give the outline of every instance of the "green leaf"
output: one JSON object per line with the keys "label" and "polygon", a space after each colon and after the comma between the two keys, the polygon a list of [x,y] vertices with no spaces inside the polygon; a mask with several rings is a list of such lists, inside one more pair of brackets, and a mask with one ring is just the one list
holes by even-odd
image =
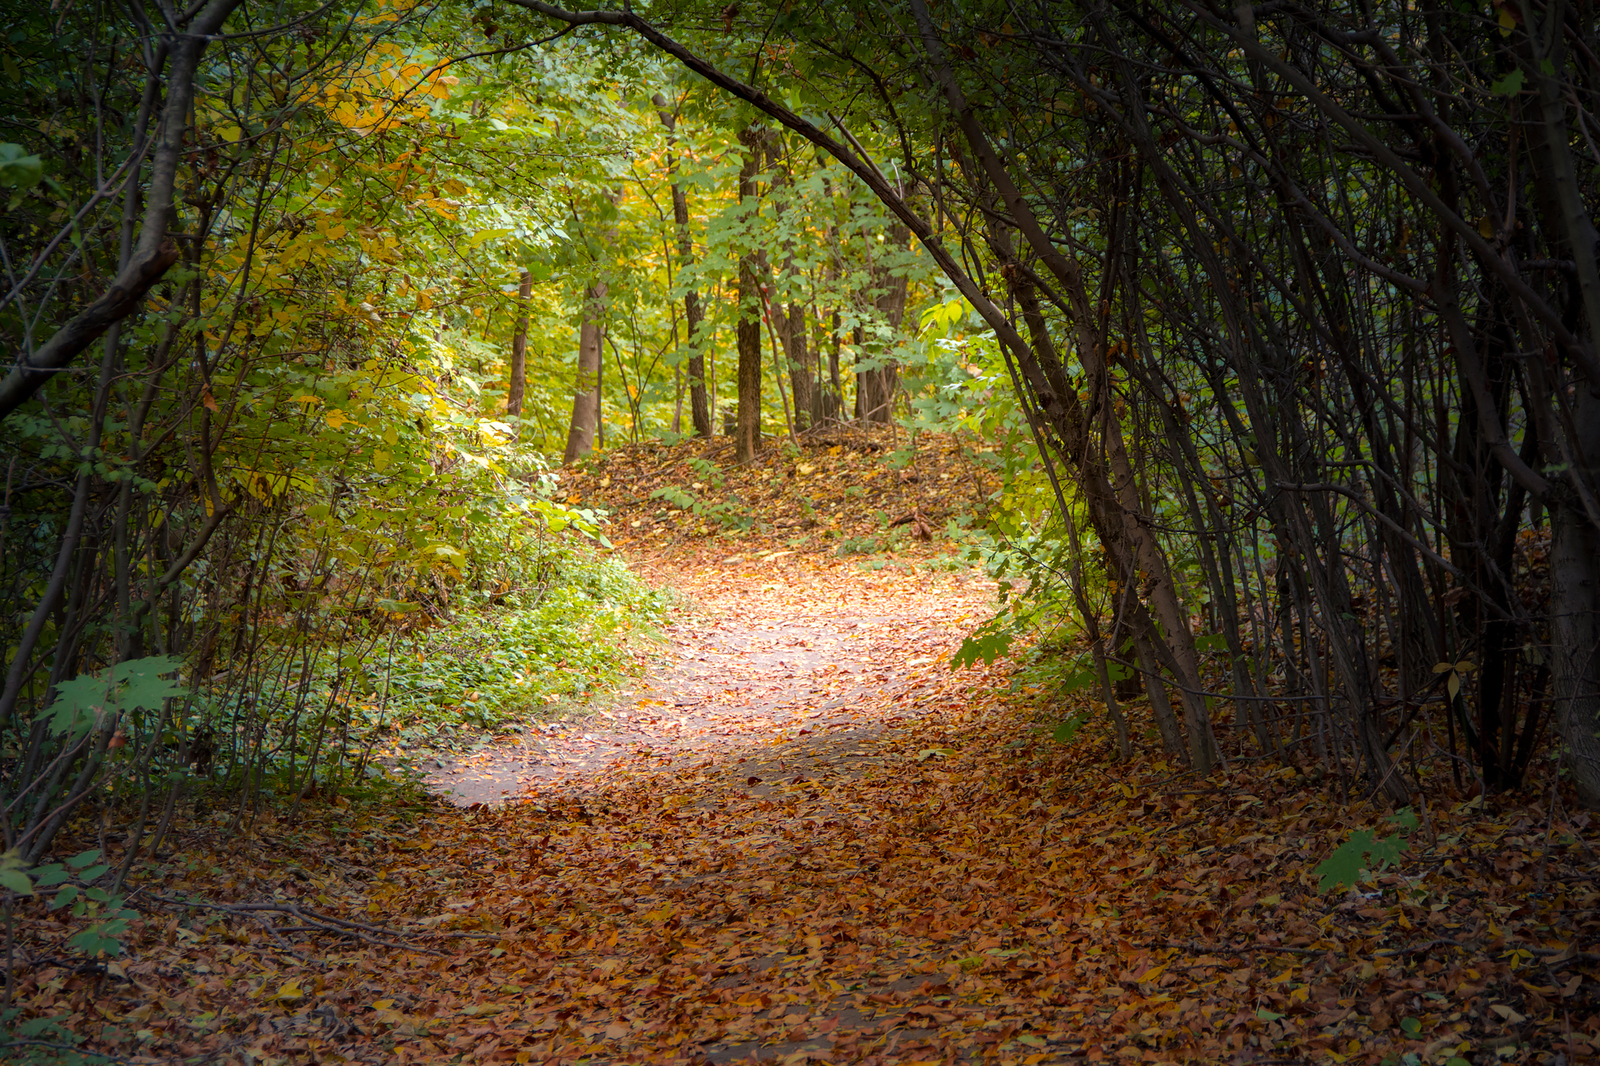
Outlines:
{"label": "green leaf", "polygon": [[[1404,835],[1379,839],[1369,830],[1353,831],[1348,841],[1340,846],[1316,868],[1319,878],[1319,892],[1326,892],[1338,885],[1355,885],[1362,869],[1379,870],[1397,861],[1406,844]],[[1410,811],[1403,811],[1391,820],[1406,829],[1404,818]],[[1414,825],[1416,815],[1410,814],[1411,821]]]}
{"label": "green leaf", "polygon": [[32,875],[36,885],[42,887],[49,887],[60,883],[68,877],[68,871],[58,862],[35,868]]}
{"label": "green leaf", "polygon": [[159,675],[179,670],[182,662],[171,657],[157,656],[126,661],[114,667],[108,677],[103,674],[85,674],[56,685],[56,699],[51,705],[50,729],[57,734],[79,734],[104,714],[135,709],[157,709],[164,699],[182,695],[184,689],[176,682],[162,679]]}
{"label": "green leaf", "polygon": [[1008,630],[970,635],[964,639],[962,644],[951,660],[952,667],[960,668],[973,665],[980,659],[986,664],[991,664],[997,659],[1007,654],[1015,637],[1014,633]]}
{"label": "green leaf", "polygon": [[1085,670],[1069,676],[1062,682],[1060,691],[1064,694],[1068,694],[1078,691],[1096,683],[1097,679],[1094,672]]}
{"label": "green leaf", "polygon": [[1422,1025],[1419,1019],[1412,1017],[1408,1017],[1400,1020],[1400,1028],[1408,1037],[1416,1037],[1420,1036],[1422,1029]]}
{"label": "green leaf", "polygon": [[159,709],[163,700],[183,695],[183,687],[175,681],[162,679],[159,675],[178,671],[182,665],[180,660],[165,655],[132,660],[118,665],[112,672],[113,681],[124,684],[126,688],[121,692],[118,701],[121,709]]}
{"label": "green leaf", "polygon": [[1286,1015],[1263,1008],[1260,1008],[1256,1014],[1257,1018],[1265,1022],[1270,1022],[1282,1019]]}
{"label": "green leaf", "polygon": [[110,703],[109,687],[104,680],[93,675],[82,675],[56,685],[56,699],[51,705],[50,731],[57,734],[77,734],[87,727],[99,713],[104,711]]}
{"label": "green leaf", "polygon": [[1494,95],[1503,96],[1513,96],[1522,90],[1524,79],[1524,75],[1520,67],[1491,85],[1491,91]]}
{"label": "green leaf", "polygon": [[0,854],[0,885],[18,895],[25,896],[33,895],[33,885],[20,849],[14,848]]}
{"label": "green leaf", "polygon": [[1079,714],[1071,717],[1057,724],[1052,733],[1052,737],[1055,742],[1061,744],[1071,743],[1081,728],[1088,720],[1088,716]]}
{"label": "green leaf", "polygon": [[0,185],[23,189],[29,188],[39,183],[44,177],[42,161],[38,155],[24,155],[25,150],[22,146],[12,143],[0,143]]}

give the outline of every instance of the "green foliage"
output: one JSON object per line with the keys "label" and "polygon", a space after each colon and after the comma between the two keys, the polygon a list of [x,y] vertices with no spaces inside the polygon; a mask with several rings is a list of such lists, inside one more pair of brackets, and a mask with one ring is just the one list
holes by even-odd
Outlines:
{"label": "green foliage", "polygon": [[159,675],[180,670],[181,663],[172,657],[162,656],[126,661],[101,674],[86,674],[56,685],[57,698],[50,707],[49,729],[55,733],[77,737],[87,730],[91,725],[133,710],[159,708],[163,700],[183,694],[182,686]]}
{"label": "green foliage", "polygon": [[1357,830],[1326,859],[1315,868],[1319,878],[1319,892],[1326,892],[1343,885],[1353,886],[1358,882],[1363,871],[1378,871],[1397,861],[1407,845],[1407,837],[1418,825],[1416,813],[1405,807],[1387,820],[1399,830],[1398,835],[1380,838],[1371,830]]}
{"label": "green foliage", "polygon": [[0,1010],[0,1058],[16,1066],[98,1066],[103,1063],[123,1061],[121,1057],[78,1048],[85,1038],[67,1027],[68,1016],[24,1019],[19,1008],[9,1007]]}
{"label": "green foliage", "polygon": [[1012,625],[1009,612],[1002,612],[965,637],[961,646],[951,660],[952,668],[958,669],[974,665],[980,660],[988,665],[1007,655],[1018,635],[1016,628]]}
{"label": "green foliage", "polygon": [[[747,531],[753,527],[755,521],[748,508],[735,496],[719,501],[707,499],[696,492],[669,484],[651,491],[651,498],[664,500],[673,506],[709,520],[725,530]],[[715,485],[721,485],[721,479],[719,475]]]}
{"label": "green foliage", "polygon": [[27,189],[39,183],[44,177],[43,163],[37,154],[26,154],[26,150],[21,146],[13,143],[0,143],[0,185],[20,189]]}
{"label": "green foliage", "polygon": [[1051,731],[1052,738],[1055,743],[1064,745],[1072,742],[1080,730],[1091,718],[1086,714],[1075,714],[1056,724]]}
{"label": "green foliage", "polygon": [[378,682],[381,698],[368,705],[365,716],[384,715],[397,728],[426,730],[463,724],[489,730],[510,719],[537,714],[561,700],[580,699],[619,680],[631,664],[630,647],[661,618],[662,601],[619,563],[575,553],[559,562],[548,586],[532,601],[466,613],[447,623],[402,637],[365,662],[368,671]]}

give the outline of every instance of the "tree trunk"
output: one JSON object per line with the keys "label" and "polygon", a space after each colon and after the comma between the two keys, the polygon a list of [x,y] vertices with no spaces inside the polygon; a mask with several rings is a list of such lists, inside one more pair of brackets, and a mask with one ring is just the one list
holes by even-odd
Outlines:
{"label": "tree trunk", "polygon": [[[688,372],[692,422],[697,436],[708,439],[713,433],[704,354],[699,347],[703,339],[699,336],[704,314],[698,291],[689,286],[684,293],[687,345],[691,353],[688,360]],[[676,137],[668,137],[667,172],[672,176],[671,193],[680,272],[693,261],[694,250],[689,228],[689,215],[686,189],[677,179],[677,162],[671,151]],[[661,121],[670,133],[675,132],[676,115],[666,108],[666,101],[659,93],[653,97]]]}
{"label": "tree trunk", "polygon": [[[758,267],[760,258],[752,239],[750,249],[740,257],[738,283],[739,316],[736,327],[738,362],[737,378],[736,453],[738,463],[747,463],[753,460],[761,445],[760,407],[761,401],[762,358],[760,325],[762,297]],[[757,210],[753,199],[759,194],[755,177],[759,172],[766,132],[763,128],[748,124],[738,134],[740,142],[745,148],[744,162],[740,170],[738,192],[748,220]]]}
{"label": "tree trunk", "polygon": [[508,416],[518,416],[522,414],[526,381],[526,356],[527,332],[529,324],[528,303],[531,295],[532,273],[525,269],[520,276],[518,295],[520,314],[513,342],[506,411]]}
{"label": "tree trunk", "polygon": [[[891,421],[893,400],[898,386],[898,367],[885,352],[871,357],[878,365],[857,372],[857,416],[865,422],[885,424]],[[897,275],[881,265],[873,265],[872,284],[877,293],[874,304],[891,333],[898,333],[903,324],[908,295],[908,280],[903,273]],[[909,247],[910,229],[904,225],[898,224],[889,228],[884,244],[885,249],[903,250]]]}
{"label": "tree trunk", "polygon": [[603,352],[603,324],[604,302],[608,293],[608,285],[603,281],[597,281],[587,290],[584,317],[580,330],[578,360],[572,416],[563,463],[569,463],[592,453],[599,423],[600,401],[600,376]]}
{"label": "tree trunk", "polygon": [[[786,232],[783,239],[784,258],[780,274],[784,283],[782,290],[771,293],[768,309],[771,328],[779,340],[785,363],[793,402],[791,430],[808,428],[812,424],[814,383],[808,355],[808,342],[803,305],[797,297],[800,274],[795,264],[794,243],[791,233]],[[781,136],[768,137],[768,161],[775,175],[774,190],[779,183],[786,187],[784,194],[774,195],[774,209],[780,223],[785,219],[787,194],[792,188],[792,178],[781,155],[783,144]]]}

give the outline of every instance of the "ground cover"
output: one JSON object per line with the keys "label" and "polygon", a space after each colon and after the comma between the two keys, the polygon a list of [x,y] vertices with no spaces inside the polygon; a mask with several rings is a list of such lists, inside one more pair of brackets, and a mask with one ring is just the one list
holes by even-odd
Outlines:
{"label": "ground cover", "polygon": [[[1086,692],[1058,693],[1015,674],[1008,662],[951,672],[948,661],[991,602],[993,585],[938,539],[862,555],[837,549],[872,526],[779,530],[789,477],[736,470],[749,501],[772,497],[772,519],[732,537],[702,533],[692,508],[659,513],[653,491],[680,475],[641,450],[590,469],[572,485],[627,489],[612,524],[633,572],[674,591],[680,607],[644,679],[558,730],[489,747],[455,777],[515,783],[461,808],[418,795],[263,811],[249,839],[228,838],[223,815],[196,819],[157,864],[136,873],[119,955],[92,959],[67,942],[90,919],[23,900],[16,911],[12,1007],[55,1022],[6,1052],[44,1056],[73,1043],[126,1061],[647,1063],[764,1060],[843,1063],[1156,1061],[1286,1063],[1578,1062],[1594,1056],[1599,928],[1592,824],[1559,791],[1483,797],[1435,781],[1429,804],[1407,815],[1362,803],[1309,767],[1238,758],[1203,780],[1153,753],[1122,763]],[[936,513],[915,482],[892,481],[878,510]],[[789,456],[831,485],[862,484],[807,456]],[[1055,723],[1089,714],[1069,744],[1054,741]],[[71,847],[119,848],[87,826]]]}

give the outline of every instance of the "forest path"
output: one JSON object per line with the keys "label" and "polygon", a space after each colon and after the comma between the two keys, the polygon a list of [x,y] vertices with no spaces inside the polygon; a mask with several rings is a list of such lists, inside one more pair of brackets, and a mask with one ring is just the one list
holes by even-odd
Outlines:
{"label": "forest path", "polygon": [[[1487,810],[1479,799],[1432,807],[1400,863],[1358,893],[1320,890],[1318,864],[1359,827],[1393,838],[1385,811],[1354,816],[1298,768],[1256,759],[1199,781],[1151,753],[1117,764],[1109,732],[1083,696],[1058,695],[1047,710],[1001,666],[949,671],[945,661],[990,602],[986,581],[925,568],[861,570],[852,559],[761,555],[636,555],[645,577],[674,585],[695,609],[669,633],[660,671],[612,707],[605,740],[531,774],[522,801],[459,807],[308,806],[297,824],[265,812],[228,867],[213,865],[221,840],[193,848],[140,890],[147,908],[93,992],[50,951],[34,949],[19,992],[39,1012],[80,1011],[73,1024],[131,1062],[211,1061],[236,1066],[312,1066],[325,1063],[790,1064],[1054,1066],[1068,1062],[1323,1063],[1588,1062],[1600,1024],[1600,918],[1586,818],[1554,828],[1541,796]],[[1049,723],[1075,712],[1089,721],[1070,745],[1052,741]]]}
{"label": "forest path", "polygon": [[[485,818],[521,840],[510,848],[533,862],[524,890],[548,902],[554,883],[576,878],[586,899],[564,918],[548,986],[531,1061],[655,1062],[970,1061],[1003,1048],[1002,1062],[1054,1061],[1043,1019],[993,1007],[991,994],[956,996],[938,944],[950,935],[926,922],[975,890],[958,877],[940,899],[931,882],[888,874],[903,847],[924,859],[934,855],[921,838],[954,798],[939,764],[956,755],[948,726],[977,704],[991,705],[999,681],[984,669],[955,674],[947,666],[964,637],[993,610],[994,582],[973,571],[929,568],[913,559],[869,562],[771,549],[728,555],[725,541],[694,552],[638,557],[635,571],[682,599],[654,670],[579,722],[483,753],[441,776]],[[923,918],[910,929],[866,919],[879,905],[898,913],[910,904]],[[524,981],[507,968],[507,990]]]}
{"label": "forest path", "polygon": [[633,568],[655,587],[672,590],[679,598],[661,648],[647,653],[651,664],[641,682],[610,694],[576,717],[533,725],[521,736],[437,766],[428,778],[430,787],[459,805],[497,804],[528,795],[564,795],[602,786],[613,769],[680,769],[706,761],[861,767],[873,759],[869,748],[885,724],[913,715],[925,679],[940,674],[965,635],[992,611],[994,582],[971,570],[932,570],[915,559],[860,561],[768,548],[729,555],[726,541],[699,548],[639,555]]}

